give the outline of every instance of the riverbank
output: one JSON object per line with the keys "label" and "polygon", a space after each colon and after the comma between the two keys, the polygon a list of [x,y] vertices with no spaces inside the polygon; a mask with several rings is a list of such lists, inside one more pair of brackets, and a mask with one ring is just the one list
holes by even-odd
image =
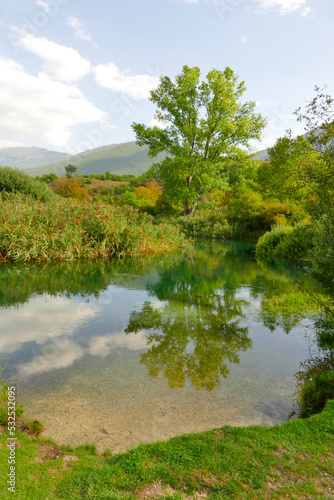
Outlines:
{"label": "riverbank", "polygon": [[[329,401],[322,413],[303,420],[299,419],[269,428],[257,426],[243,427],[225,427],[197,434],[184,435],[167,441],[137,447],[123,454],[111,456],[106,452],[99,457],[94,446],[88,445],[74,449],[69,446],[58,446],[49,440],[33,439],[21,433],[17,433],[16,459],[17,463],[16,488],[16,498],[20,500],[83,499],[187,499],[252,499],[275,499],[286,498],[309,499],[329,499],[334,497],[334,401]],[[7,490],[6,479],[8,464],[7,433],[0,435],[1,479],[2,499],[13,498],[13,493]]]}

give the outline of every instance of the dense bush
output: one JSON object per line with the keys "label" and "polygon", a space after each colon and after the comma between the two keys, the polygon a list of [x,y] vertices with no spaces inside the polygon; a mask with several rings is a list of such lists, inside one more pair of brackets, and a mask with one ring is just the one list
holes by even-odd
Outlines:
{"label": "dense bush", "polygon": [[2,197],[4,197],[4,193],[20,193],[23,195],[30,196],[35,199],[38,199],[42,201],[50,201],[56,198],[55,194],[44,184],[32,177],[27,175],[23,172],[9,167],[0,167],[0,193],[2,193]]}
{"label": "dense bush", "polygon": [[90,196],[86,188],[81,185],[80,184],[77,179],[73,178],[64,178],[60,177],[52,181],[50,185],[52,189],[55,193],[60,195],[66,198],[73,198],[81,200],[89,200]]}
{"label": "dense bush", "polygon": [[208,238],[228,239],[233,237],[234,233],[234,228],[229,225],[222,210],[217,209],[214,211],[202,211],[192,215],[183,216],[178,219],[179,224],[182,230],[186,235],[190,236]]}
{"label": "dense bush", "polygon": [[314,414],[319,413],[323,410],[327,401],[334,398],[334,359],[332,355],[326,358],[317,358],[309,360],[302,365],[304,370],[297,373],[297,400],[299,408],[299,413],[302,418],[306,418]]}
{"label": "dense bush", "polygon": [[334,214],[326,214],[319,218],[319,219],[315,225],[313,240],[313,247],[310,253],[310,257],[312,265],[312,273],[315,278],[324,285],[325,285],[331,294],[334,295]]}
{"label": "dense bush", "polygon": [[268,230],[281,219],[289,219],[296,215],[298,211],[296,204],[290,203],[283,203],[276,200],[264,200],[259,192],[245,189],[243,192],[236,191],[231,193],[226,199],[223,204],[226,211],[226,217],[230,225],[237,226],[240,232],[257,231],[264,232]]}
{"label": "dense bush", "polygon": [[266,255],[275,255],[277,248],[286,236],[286,235],[290,233],[293,227],[288,226],[284,226],[278,225],[273,227],[271,231],[266,232],[263,236],[261,236],[256,246],[256,253]]}
{"label": "dense bush", "polygon": [[22,262],[59,260],[57,261],[71,260],[79,258],[100,258],[132,256],[179,248],[186,245],[185,239],[175,227],[168,224],[154,225],[151,217],[140,213],[136,210],[128,207],[116,207],[99,203],[85,204],[75,200],[58,199],[55,203],[43,203],[29,199],[25,199],[20,195],[12,195],[7,200],[0,202],[0,260]]}
{"label": "dense bush", "polygon": [[259,238],[259,240],[256,246],[256,253],[264,255],[296,259],[304,259],[308,257],[309,252],[312,247],[312,240],[313,230],[311,226],[300,224],[295,225],[294,227],[288,226],[283,226],[279,225],[275,226],[269,231]]}

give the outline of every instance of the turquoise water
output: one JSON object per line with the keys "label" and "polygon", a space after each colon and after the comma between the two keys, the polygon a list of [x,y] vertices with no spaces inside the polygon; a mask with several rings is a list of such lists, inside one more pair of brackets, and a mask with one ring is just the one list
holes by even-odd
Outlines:
{"label": "turquoise water", "polygon": [[[40,419],[46,425],[44,435],[75,445],[94,441],[99,448],[120,451],[139,443],[163,439],[182,433],[203,430],[223,425],[272,424],[286,420],[293,406],[294,375],[313,348],[313,316],[299,305],[304,300],[296,282],[306,280],[303,266],[289,262],[270,263],[256,260],[253,246],[249,243],[198,243],[194,251],[127,262],[83,262],[47,265],[0,266],[0,314],[1,320],[0,353],[4,376],[18,384],[21,402],[27,407],[27,416]],[[265,307],[268,301],[285,299],[287,305],[284,316]],[[300,300],[296,306],[290,300],[295,294]]]}

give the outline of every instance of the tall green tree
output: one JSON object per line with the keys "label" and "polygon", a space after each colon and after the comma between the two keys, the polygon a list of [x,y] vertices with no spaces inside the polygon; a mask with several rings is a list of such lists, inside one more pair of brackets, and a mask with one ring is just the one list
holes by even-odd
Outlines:
{"label": "tall green tree", "polygon": [[156,174],[164,181],[164,197],[171,203],[183,206],[185,214],[192,214],[198,202],[214,187],[225,187],[227,176],[230,170],[245,162],[249,148],[249,144],[252,139],[259,139],[265,122],[260,114],[255,113],[255,102],[241,102],[241,98],[246,89],[244,82],[238,83],[238,77],[228,66],[223,72],[213,68],[206,76],[206,81],[200,81],[200,68],[184,66],[182,71],[173,81],[167,76],[162,76],[158,87],[151,91],[150,101],[158,107],[154,118],[162,125],[150,127],[137,123],[132,124],[138,145],[149,145],[149,156],[154,157],[160,152],[167,152],[166,158],[154,167]]}
{"label": "tall green tree", "polygon": [[72,164],[67,164],[69,165],[65,166],[66,177],[70,179],[77,170],[77,167]]}

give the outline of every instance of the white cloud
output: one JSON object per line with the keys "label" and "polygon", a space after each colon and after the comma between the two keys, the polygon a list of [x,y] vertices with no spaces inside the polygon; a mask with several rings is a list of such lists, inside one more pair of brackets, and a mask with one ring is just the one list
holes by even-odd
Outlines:
{"label": "white cloud", "polygon": [[117,92],[121,92],[130,96],[134,99],[137,100],[148,98],[151,90],[159,84],[159,78],[148,74],[131,75],[128,71],[121,71],[114,63],[110,62],[111,63],[98,65],[94,70],[95,74],[95,81],[101,86]]}
{"label": "white cloud", "polygon": [[77,81],[91,72],[91,66],[89,61],[81,57],[77,51],[69,47],[61,45],[41,37],[37,37],[17,28],[12,28],[17,37],[15,42],[18,47],[38,55],[43,61],[43,71],[57,80],[66,82]]}
{"label": "white cloud", "polygon": [[300,15],[304,17],[308,17],[313,11],[310,7],[306,7],[301,10]]}
{"label": "white cloud", "polygon": [[82,22],[77,18],[71,15],[66,19],[66,23],[72,28],[74,29],[75,34],[75,38],[81,41],[83,41],[92,42],[93,47],[97,47],[97,45],[93,42],[92,41],[92,35],[86,31]]}
{"label": "white cloud", "polygon": [[90,339],[88,351],[93,356],[105,357],[109,354],[112,349],[119,348],[126,348],[130,350],[141,350],[147,348],[146,334],[142,331],[137,333],[130,333],[126,335],[124,332],[118,333],[102,336],[97,336]]}
{"label": "white cloud", "polygon": [[[306,0],[258,0],[258,2],[262,8],[262,9],[266,10],[274,8],[278,10],[280,14],[288,14],[302,9],[306,2]],[[310,9],[307,6],[306,9]]]}
{"label": "white cloud", "polygon": [[66,341],[62,347],[55,350],[53,345],[44,347],[42,354],[35,357],[29,362],[20,364],[19,369],[19,373],[26,376],[42,373],[56,369],[64,368],[72,365],[75,361],[83,356],[84,352],[82,348],[75,342],[71,341]]}
{"label": "white cloud", "polygon": [[242,43],[245,44],[246,44],[248,36],[247,38],[247,36],[243,36],[241,40]]}
{"label": "white cloud", "polygon": [[87,123],[98,122],[106,118],[107,114],[97,108],[85,98],[81,91],[73,84],[54,81],[45,74],[40,74],[36,76],[27,73],[21,65],[12,60],[0,58],[0,134],[2,147],[9,146],[15,143],[36,142],[37,137],[39,142],[59,147],[65,147],[71,138],[70,128],[76,125]]}
{"label": "white cloud", "polygon": [[89,304],[76,302],[66,298],[60,297],[53,297],[46,294],[44,302],[39,296],[29,299],[28,305],[23,305],[19,310],[15,308],[11,308],[1,311],[2,319],[1,325],[0,348],[1,355],[8,353],[12,353],[20,349],[27,341],[34,342],[39,345],[50,345],[50,343],[60,349],[64,348],[70,336],[75,332],[77,328],[95,316],[98,310],[97,308]]}
{"label": "white cloud", "polygon": [[37,5],[42,8],[45,12],[49,14],[53,14],[53,12],[51,8],[51,5],[47,2],[43,0],[36,0],[36,5]]}

